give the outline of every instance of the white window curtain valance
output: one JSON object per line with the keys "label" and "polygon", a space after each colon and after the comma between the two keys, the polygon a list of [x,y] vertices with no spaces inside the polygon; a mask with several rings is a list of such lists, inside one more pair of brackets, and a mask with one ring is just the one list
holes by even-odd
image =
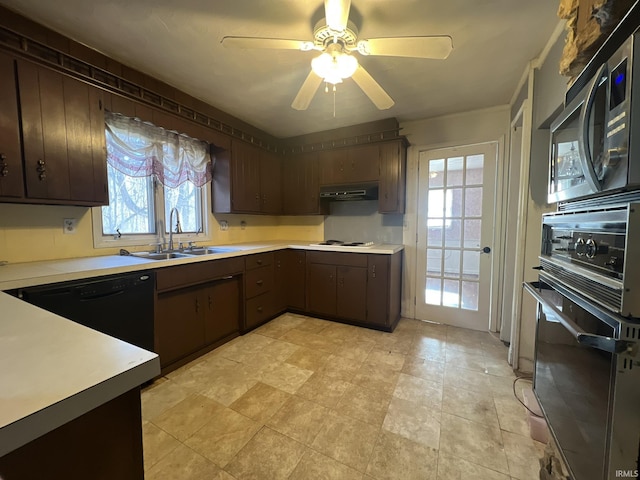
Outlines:
{"label": "white window curtain valance", "polygon": [[105,111],[107,160],[111,166],[126,175],[133,177],[155,176],[165,187],[176,188],[187,180],[199,187],[211,181],[212,161],[207,143],[136,119]]}

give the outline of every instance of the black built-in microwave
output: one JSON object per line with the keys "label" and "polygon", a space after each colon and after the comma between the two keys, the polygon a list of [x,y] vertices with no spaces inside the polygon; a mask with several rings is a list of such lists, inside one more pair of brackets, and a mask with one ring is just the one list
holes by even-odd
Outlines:
{"label": "black built-in microwave", "polygon": [[[635,53],[640,52],[640,30],[636,30],[617,50],[609,59],[598,67],[594,76],[570,102],[551,126],[550,161],[548,203],[567,202],[581,198],[598,196],[615,192],[640,188],[640,88],[633,88],[640,85],[640,61],[634,61]],[[635,89],[637,99],[632,95]]]}

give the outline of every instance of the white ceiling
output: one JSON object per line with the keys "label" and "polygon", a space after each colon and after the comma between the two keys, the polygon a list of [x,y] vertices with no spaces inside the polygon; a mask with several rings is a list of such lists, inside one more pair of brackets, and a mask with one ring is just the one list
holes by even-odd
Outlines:
{"label": "white ceiling", "polygon": [[314,52],[267,50],[238,50],[225,48],[220,43],[221,37],[232,35],[312,40],[313,25],[324,15],[323,0],[99,0],[0,0],[1,4],[117,60],[166,82],[277,137],[287,137],[392,117],[404,122],[509,103],[528,62],[540,54],[558,23],[556,15],[558,0],[352,0],[350,19],[356,24],[361,39],[374,37],[449,34],[455,47],[447,60],[440,60],[382,57],[358,57],[360,62],[396,102],[390,110],[379,111],[350,78],[338,86],[333,114],[333,94],[327,94],[320,88],[307,111],[296,111],[289,106],[308,73]]}

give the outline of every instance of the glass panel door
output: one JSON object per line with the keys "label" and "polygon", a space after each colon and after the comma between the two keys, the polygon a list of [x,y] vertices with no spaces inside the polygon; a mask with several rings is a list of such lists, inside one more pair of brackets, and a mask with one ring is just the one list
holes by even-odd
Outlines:
{"label": "glass panel door", "polygon": [[418,294],[416,312],[418,318],[487,331],[489,325],[490,283],[490,252],[493,241],[493,224],[496,145],[492,143],[442,150],[421,152],[419,164],[420,173],[418,223]]}

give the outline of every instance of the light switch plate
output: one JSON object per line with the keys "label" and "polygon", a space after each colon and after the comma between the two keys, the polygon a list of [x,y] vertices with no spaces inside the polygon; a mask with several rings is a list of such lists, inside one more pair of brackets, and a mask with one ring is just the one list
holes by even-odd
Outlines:
{"label": "light switch plate", "polygon": [[77,219],[73,218],[67,218],[63,220],[63,233],[66,234],[74,234],[76,233],[77,225]]}

